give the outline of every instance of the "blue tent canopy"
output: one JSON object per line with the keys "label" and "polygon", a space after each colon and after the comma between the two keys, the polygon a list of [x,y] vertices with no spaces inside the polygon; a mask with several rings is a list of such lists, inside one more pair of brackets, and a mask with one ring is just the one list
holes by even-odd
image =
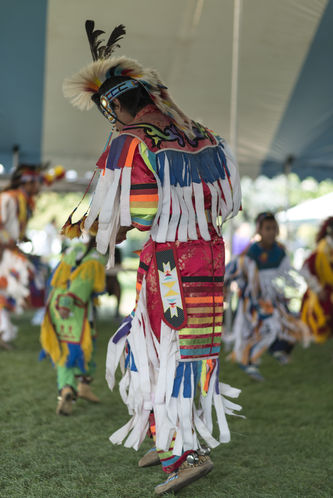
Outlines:
{"label": "blue tent canopy", "polygon": [[[67,169],[75,169],[81,178],[94,168],[109,134],[108,124],[97,111],[83,112],[74,109],[62,94],[62,82],[92,60],[84,28],[85,19],[94,19],[97,27],[108,32],[117,24],[126,23],[127,35],[121,42],[117,55],[126,55],[138,60],[145,66],[157,69],[177,104],[193,119],[202,122],[229,141],[231,134],[230,115],[234,2],[227,0],[195,1],[191,2],[144,0],[140,2],[101,0],[95,3],[78,0],[12,0],[2,5],[0,39],[1,68],[0,89],[0,170],[10,171],[12,164],[14,144],[19,146],[21,161],[61,164]],[[319,180],[333,177],[333,71],[331,57],[333,50],[333,0],[243,0],[241,17],[238,88],[237,139],[236,151],[241,175],[255,178],[261,173],[271,176],[284,172],[286,157],[293,156],[292,168],[301,178],[312,176]]]}
{"label": "blue tent canopy", "polygon": [[311,176],[320,181],[329,178],[333,179],[333,66],[332,62],[333,50],[333,2],[329,1],[323,15],[304,63],[273,141],[269,152],[261,168],[262,173],[270,177],[284,172],[285,161],[292,155],[291,171],[296,173],[302,179]]}

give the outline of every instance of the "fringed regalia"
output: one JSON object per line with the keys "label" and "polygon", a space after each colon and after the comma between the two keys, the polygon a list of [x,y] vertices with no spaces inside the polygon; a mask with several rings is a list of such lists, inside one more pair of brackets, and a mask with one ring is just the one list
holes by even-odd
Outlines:
{"label": "fringed regalia", "polygon": [[[56,269],[51,282],[51,290],[47,304],[45,316],[41,329],[42,358],[46,355],[50,356],[53,363],[58,369],[58,388],[63,389],[62,383],[67,384],[72,372],[72,387],[76,389],[75,375],[91,375],[94,366],[92,359],[95,338],[94,309],[94,301],[98,294],[104,292],[105,286],[105,257],[100,254],[93,248],[88,250],[84,243],[76,243],[65,255]],[[62,319],[60,315],[61,309],[67,310],[69,314],[68,318]],[[66,382],[61,379],[67,378]]]}
{"label": "fringed regalia", "polygon": [[[138,449],[150,428],[156,440],[164,470],[170,472],[179,466],[184,459],[187,451],[200,447],[199,436],[210,448],[231,439],[225,415],[241,408],[224,397],[238,397],[239,391],[219,382],[219,356],[221,345],[223,298],[224,250],[221,227],[227,218],[236,214],[240,207],[240,187],[237,166],[228,145],[203,126],[195,125],[193,129],[195,136],[191,140],[166,116],[153,105],[149,105],[137,114],[131,125],[126,127],[106,148],[98,162],[101,172],[86,224],[88,229],[99,213],[99,227],[97,235],[97,249],[104,253],[109,246],[109,265],[113,264],[115,240],[119,227],[134,226],[141,230],[150,230],[150,236],[141,253],[137,279],[137,300],[135,309],[108,343],[106,378],[111,390],[114,386],[116,368],[120,362],[124,376],[120,382],[120,392],[131,416],[129,422],[109,438],[114,443]],[[219,436],[213,437],[212,405],[215,407],[219,430]],[[195,403],[196,387],[199,386],[199,402]]]}
{"label": "fringed regalia", "polygon": [[293,344],[297,341],[308,341],[308,331],[302,322],[290,313],[284,291],[285,285],[294,287],[298,285],[290,274],[291,266],[285,250],[278,242],[274,243],[270,249],[265,249],[256,241],[231,266],[227,273],[228,280],[237,280],[240,288],[238,305],[231,335],[227,340],[233,343],[232,359],[245,366],[251,364],[255,365],[264,352],[277,340]]}
{"label": "fringed regalia", "polygon": [[33,210],[34,202],[32,198],[27,196],[23,189],[17,189],[7,190],[0,193],[0,306],[0,333],[2,340],[6,343],[12,341],[17,336],[17,327],[12,324],[10,318],[10,312],[14,312],[18,313],[22,311],[27,298],[29,295],[29,281],[33,272],[33,267],[26,256],[16,246],[16,242],[21,240],[25,237],[27,224]]}
{"label": "fringed regalia", "polygon": [[[114,387],[116,366],[122,366],[123,377],[120,382],[120,392],[131,416],[129,422],[110,437],[111,442],[138,449],[150,428],[164,471],[171,472],[181,466],[188,453],[200,447],[199,437],[211,448],[231,439],[225,415],[241,408],[224,397],[238,397],[239,391],[219,382],[219,354],[221,345],[224,265],[224,247],[221,228],[224,221],[239,212],[241,196],[238,170],[230,149],[225,142],[203,126],[190,120],[174,102],[156,71],[126,57],[110,57],[126,30],[122,24],[113,30],[106,43],[99,37],[105,32],[95,29],[93,21],[87,20],[86,26],[93,62],[63,83],[64,94],[81,110],[89,109],[95,104],[110,123],[122,122],[120,135],[110,140],[97,164],[101,171],[85,226],[88,231],[98,218],[97,249],[104,254],[109,249],[108,265],[113,266],[116,240],[121,238],[128,227],[150,232],[150,236],[141,253],[137,279],[136,307],[109,342],[107,357],[106,376],[110,389]],[[125,124],[115,109],[123,97],[128,102],[133,89],[137,103],[131,111],[124,105],[129,114]],[[211,470],[212,462],[206,457],[197,457],[196,478]],[[219,431],[217,438],[213,436],[212,408],[214,404]],[[80,222],[72,226],[69,218],[66,229],[76,229]]]}
{"label": "fringed regalia", "polygon": [[[34,265],[23,252],[15,245],[25,240],[27,225],[35,206],[35,196],[39,190],[36,186],[43,183],[50,185],[55,179],[60,179],[65,175],[62,166],[55,167],[52,172],[41,173],[44,166],[20,164],[12,173],[10,184],[8,188],[0,192],[0,340],[4,346],[16,337],[17,328],[11,324],[9,312],[20,312],[27,303],[31,288],[41,291],[42,284],[41,273],[37,271]],[[28,183],[36,185],[33,190],[24,187]],[[29,304],[35,304],[30,300]],[[41,304],[36,301],[36,305]]]}
{"label": "fringed regalia", "polygon": [[308,288],[303,298],[302,304],[301,317],[303,321],[310,329],[316,342],[325,342],[333,333],[333,248],[327,237],[319,241],[316,249],[305,262],[302,269],[302,273],[308,283]]}

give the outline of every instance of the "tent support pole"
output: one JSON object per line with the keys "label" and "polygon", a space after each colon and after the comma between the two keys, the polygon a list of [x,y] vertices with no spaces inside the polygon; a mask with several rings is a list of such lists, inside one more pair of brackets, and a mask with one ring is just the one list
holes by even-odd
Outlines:
{"label": "tent support pole", "polygon": [[[230,145],[237,161],[238,151],[237,143],[238,141],[238,96],[239,74],[239,60],[240,38],[240,33],[242,9],[242,4],[243,0],[234,0],[233,36],[232,51],[232,60],[231,83],[230,122]],[[230,259],[232,256],[232,238],[234,230],[233,218],[229,222],[230,242],[229,240],[230,254]]]}
{"label": "tent support pole", "polygon": [[[238,95],[239,73],[239,60],[240,38],[242,7],[243,0],[234,0],[233,27],[232,58],[231,83],[230,115],[230,146],[237,160],[238,118]],[[224,318],[224,328],[227,332],[231,332],[232,319],[231,299],[229,299],[228,307],[225,309]],[[232,217],[229,221],[229,240],[230,260],[232,257],[232,241],[234,230],[234,222]]]}
{"label": "tent support pole", "polygon": [[288,217],[288,210],[290,207],[290,188],[289,183],[292,166],[293,163],[295,158],[291,155],[288,155],[284,163],[283,167],[285,178],[286,187],[285,198],[285,213],[286,217],[285,220],[286,228],[287,248],[289,243],[290,229]]}
{"label": "tent support pole", "polygon": [[231,88],[230,118],[230,145],[237,159],[237,142],[238,120],[238,94],[239,72],[239,58],[240,36],[240,32],[242,8],[242,0],[234,0],[234,8],[233,31],[232,56]]}

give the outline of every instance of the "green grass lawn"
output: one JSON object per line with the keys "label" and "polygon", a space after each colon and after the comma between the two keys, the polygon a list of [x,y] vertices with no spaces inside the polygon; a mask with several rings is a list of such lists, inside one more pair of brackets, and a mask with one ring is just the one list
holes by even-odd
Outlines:
{"label": "green grass lawn", "polygon": [[[39,329],[29,325],[29,315],[19,320],[21,329],[13,351],[0,351],[0,497],[151,497],[155,486],[164,480],[164,475],[158,467],[139,469],[136,462],[150,446],[150,441],[146,440],[138,452],[113,445],[107,439],[112,433],[129,419],[117,389],[111,394],[104,379],[105,358],[107,342],[115,327],[111,320],[100,323],[97,361],[98,367],[93,389],[103,402],[99,405],[90,405],[82,399],[76,403],[72,417],[55,416],[57,390],[54,370],[48,361],[38,362],[39,344]],[[224,381],[243,390],[239,401],[248,419],[229,418],[233,442],[218,447],[211,455],[215,465],[213,472],[178,493],[184,497],[333,497],[333,340],[323,346],[313,345],[307,350],[297,347],[290,365],[281,366],[269,356],[265,357],[261,370],[267,381],[259,384],[249,379],[234,365],[224,362],[221,369]]]}

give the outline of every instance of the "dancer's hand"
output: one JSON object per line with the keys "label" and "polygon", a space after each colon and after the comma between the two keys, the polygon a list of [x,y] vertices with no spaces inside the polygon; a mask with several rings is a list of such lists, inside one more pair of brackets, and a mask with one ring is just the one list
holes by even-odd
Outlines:
{"label": "dancer's hand", "polygon": [[133,227],[120,227],[117,234],[116,240],[116,244],[118,244],[126,240],[127,232]]}

